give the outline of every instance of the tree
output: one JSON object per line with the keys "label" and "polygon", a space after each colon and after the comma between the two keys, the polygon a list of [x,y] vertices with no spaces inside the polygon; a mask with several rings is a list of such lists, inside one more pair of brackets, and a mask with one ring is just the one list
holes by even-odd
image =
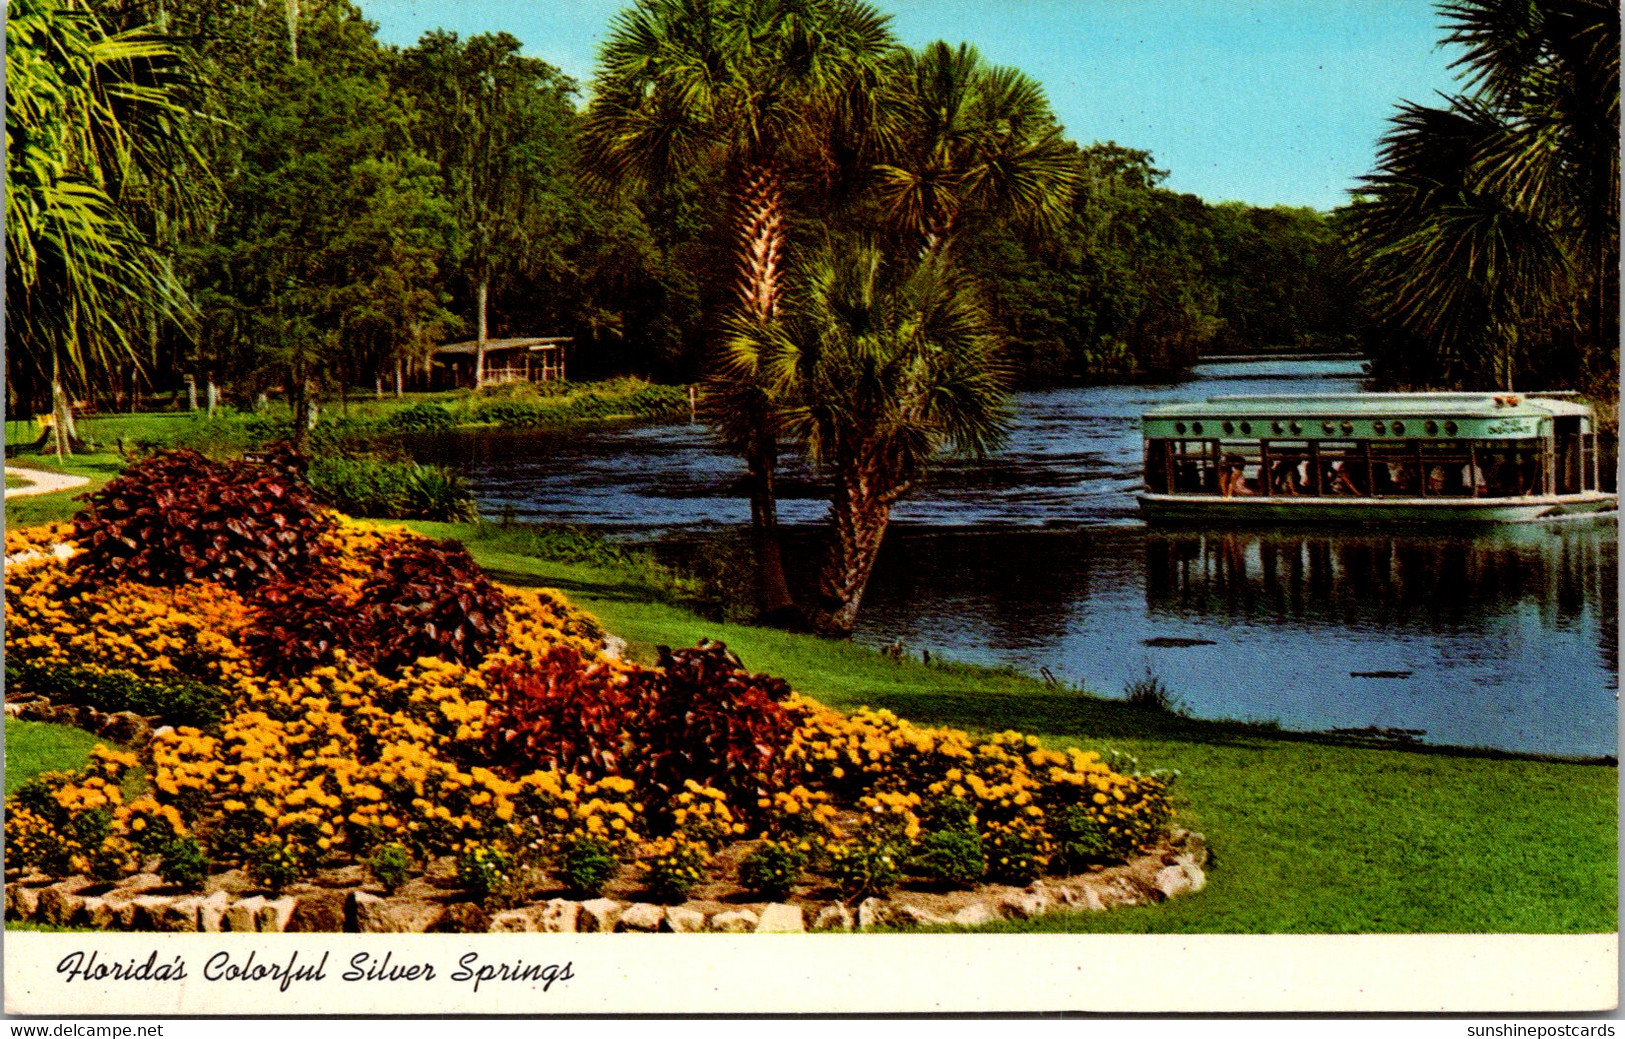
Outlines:
{"label": "tree", "polygon": [[956,233],[971,221],[1015,224],[1043,232],[1054,228],[1067,214],[1080,173],[1075,146],[1063,139],[1040,85],[1016,69],[987,66],[973,47],[936,41],[919,52],[903,51],[888,67],[889,116],[884,127],[886,157],[876,168],[876,193],[890,221],[905,234],[916,236],[923,251],[948,251]]}
{"label": "tree", "polygon": [[163,142],[183,136],[178,126],[187,116],[177,97],[180,84],[171,49],[142,29],[109,33],[89,8],[76,0],[22,0],[9,6],[7,21],[6,353],[8,386],[20,401],[36,408],[49,388],[59,452],[66,450],[71,421],[65,380],[86,384],[99,373],[136,360],[124,317],[136,306],[179,317],[188,305],[167,257],[119,206],[126,186],[139,178],[162,176]]}
{"label": "tree", "polygon": [[521,43],[508,33],[484,34],[462,42],[453,32],[433,31],[401,56],[400,81],[413,94],[419,115],[414,134],[425,155],[438,164],[462,237],[463,267],[473,291],[476,322],[475,383],[483,383],[490,292],[503,277],[536,264],[538,255],[551,248],[551,194],[563,167],[567,136],[572,128],[571,82],[546,62],[519,55]]}
{"label": "tree", "polygon": [[1594,0],[1453,0],[1440,6],[1448,29],[1445,42],[1466,47],[1456,63],[1466,92],[1437,107],[1403,103],[1382,143],[1376,166],[1347,214],[1353,247],[1379,299],[1393,349],[1377,359],[1392,368],[1390,352],[1413,352],[1419,342],[1433,362],[1423,377],[1451,384],[1489,383],[1509,387],[1526,378],[1604,388],[1609,397],[1617,392],[1618,345],[1619,19],[1617,4]]}
{"label": "tree", "polygon": [[807,264],[805,292],[784,320],[768,326],[738,318],[728,347],[731,370],[768,386],[786,432],[802,446],[811,462],[833,481],[830,516],[833,529],[829,553],[820,572],[817,626],[828,634],[850,635],[894,505],[918,483],[935,457],[946,451],[983,454],[995,444],[1006,423],[1007,373],[1000,360],[1001,341],[965,281],[953,274],[943,256],[930,255],[889,278],[879,250],[872,247],[824,248]]}
{"label": "tree", "polygon": [[[582,129],[584,162],[611,186],[658,187],[673,184],[696,166],[723,169],[725,227],[737,264],[733,316],[767,330],[777,318],[784,296],[791,218],[786,198],[793,170],[805,166],[827,171],[830,164],[815,145],[864,135],[837,131],[865,117],[860,101],[873,93],[864,89],[893,45],[884,16],[857,0],[644,0],[617,15],[600,56],[593,101]],[[792,620],[794,610],[779,551],[775,485],[779,430],[767,391],[741,369],[706,384],[706,410],[726,445],[744,458],[749,474],[762,612],[765,616]]]}

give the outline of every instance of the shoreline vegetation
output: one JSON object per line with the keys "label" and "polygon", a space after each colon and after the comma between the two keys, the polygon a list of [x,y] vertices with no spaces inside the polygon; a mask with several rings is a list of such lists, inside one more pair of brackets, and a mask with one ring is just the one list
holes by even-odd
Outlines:
{"label": "shoreline vegetation", "polygon": [[[424,535],[459,540],[492,578],[518,588],[555,588],[625,642],[632,661],[652,663],[661,645],[690,646],[705,638],[722,641],[753,669],[785,679],[798,691],[835,709],[886,708],[919,724],[988,732],[1020,728],[1054,747],[1126,752],[1157,768],[1178,770],[1178,824],[1206,833],[1215,859],[1208,889],[1199,896],[1158,906],[991,925],[991,930],[1151,933],[1356,933],[1360,932],[1557,933],[1609,932],[1617,928],[1617,870],[1596,868],[1616,861],[1617,765],[1612,760],[1575,761],[1480,749],[1422,745],[1387,747],[1329,734],[1280,731],[1266,724],[1203,720],[1056,687],[1017,672],[952,663],[894,659],[868,647],[767,628],[709,620],[693,610],[694,581],[585,531],[500,524],[409,521],[402,524]],[[8,789],[38,770],[78,765],[89,747],[70,730],[7,721]],[[16,515],[25,502],[47,519],[72,515],[73,493],[7,502],[8,525],[32,525]],[[108,479],[117,469],[81,456],[77,465]]]}

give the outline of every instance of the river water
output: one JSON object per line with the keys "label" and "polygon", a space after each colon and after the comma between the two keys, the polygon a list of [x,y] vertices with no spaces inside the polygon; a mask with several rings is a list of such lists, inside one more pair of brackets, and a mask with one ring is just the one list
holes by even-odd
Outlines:
{"label": "river water", "polygon": [[[1615,524],[1507,526],[1478,532],[1425,529],[1159,529],[1139,522],[1133,497],[1142,453],[1137,419],[1148,407],[1221,393],[1356,392],[1359,367],[1345,362],[1268,362],[1201,366],[1192,380],[1176,384],[1067,388],[1017,394],[1012,431],[1003,449],[987,460],[947,462],[896,511],[854,637],[871,646],[900,640],[913,652],[1020,669],[1113,696],[1150,671],[1196,716],[1273,721],[1288,729],[1367,728],[1419,730],[1424,742],[1568,755],[1614,755],[1618,740],[1618,533]],[[704,426],[676,424],[550,434],[486,434],[425,443],[420,456],[454,465],[470,479],[485,515],[589,524],[681,557],[712,534],[748,523],[748,506],[737,492],[743,464],[715,450]],[[813,560],[825,507],[815,475],[791,461],[783,476],[781,508],[795,562]]]}

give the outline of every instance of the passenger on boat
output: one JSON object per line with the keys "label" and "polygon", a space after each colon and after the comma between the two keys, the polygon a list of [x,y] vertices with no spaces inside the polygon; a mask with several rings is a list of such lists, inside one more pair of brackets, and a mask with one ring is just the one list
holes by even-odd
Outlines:
{"label": "passenger on boat", "polygon": [[1394,493],[1401,495],[1411,495],[1415,493],[1417,484],[1415,469],[1411,462],[1387,462],[1388,479]]}
{"label": "passenger on boat", "polygon": [[1271,494],[1295,496],[1300,493],[1301,487],[1298,478],[1298,464],[1290,461],[1275,461],[1270,468],[1269,481]]}
{"label": "passenger on boat", "polygon": [[1226,456],[1219,472],[1219,493],[1225,497],[1254,494],[1253,489],[1249,487],[1244,477],[1245,462],[1239,455],[1232,454]]}
{"label": "passenger on boat", "polygon": [[1325,475],[1327,493],[1335,495],[1350,495],[1359,496],[1361,492],[1355,483],[1345,461],[1338,460],[1331,463]]}

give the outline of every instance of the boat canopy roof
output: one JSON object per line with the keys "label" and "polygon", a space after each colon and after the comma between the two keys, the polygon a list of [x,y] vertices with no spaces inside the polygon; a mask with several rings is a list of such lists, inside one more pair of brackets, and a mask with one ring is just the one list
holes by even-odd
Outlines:
{"label": "boat canopy roof", "polygon": [[1143,424],[1146,437],[1169,437],[1193,435],[1286,438],[1325,437],[1364,439],[1430,436],[1513,439],[1540,436],[1549,430],[1549,420],[1559,417],[1591,418],[1592,410],[1566,393],[1443,392],[1435,393],[1390,393],[1218,396],[1202,401],[1166,405],[1144,413]]}

